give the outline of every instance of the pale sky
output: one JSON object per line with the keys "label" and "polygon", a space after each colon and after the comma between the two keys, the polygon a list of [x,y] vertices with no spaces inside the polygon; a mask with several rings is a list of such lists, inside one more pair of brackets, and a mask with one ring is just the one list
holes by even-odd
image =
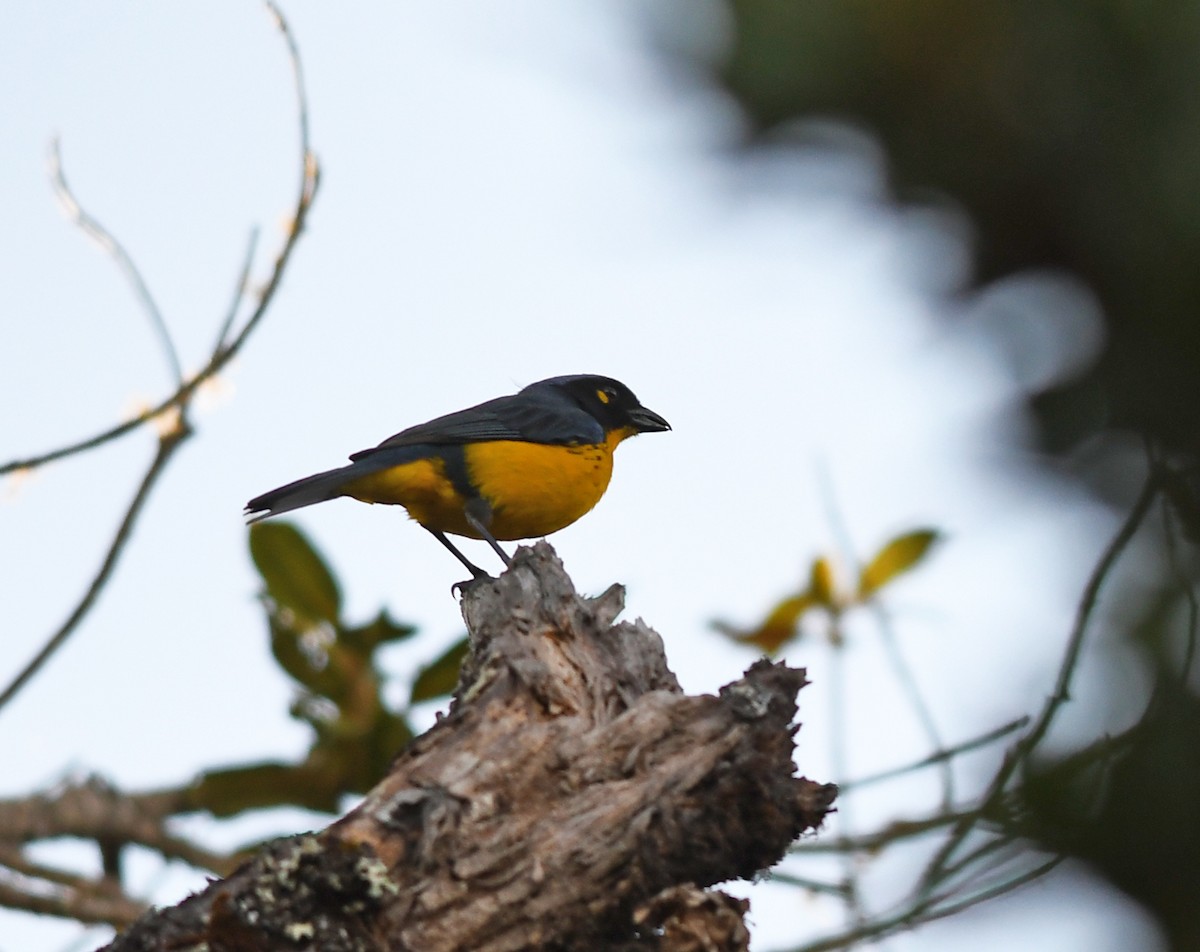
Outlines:
{"label": "pale sky", "polygon": [[[714,616],[748,624],[798,584],[812,556],[839,545],[839,518],[863,556],[896,532],[932,524],[948,534],[929,564],[896,586],[887,605],[947,741],[962,740],[1034,707],[1047,692],[1080,586],[1111,521],[1068,485],[1033,469],[1019,385],[970,312],[950,322],[942,295],[962,283],[970,258],[953,221],[887,202],[884,155],[867,137],[821,156],[781,146],[748,158],[732,152],[743,127],[733,102],[653,50],[655,29],[719,56],[724,22],[719,5],[627,0],[578,5],[531,1],[485,4],[285,4],[305,65],[322,190],[292,267],[264,325],[205,400],[194,437],[158,487],[112,584],[68,646],[0,718],[1,796],[47,787],[68,773],[98,772],[128,790],[180,782],[202,767],[298,754],[307,734],[285,715],[291,689],[270,658],[240,512],[250,495],[324,468],[406,426],[558,374],[592,371],[620,378],[676,428],[622,445],[611,489],[596,511],[551,539],[582,592],[626,582],[629,609],[663,634],[670,661],[688,691],[715,691],[755,660],[708,629]],[[0,300],[7,344],[0,352],[0,459],[29,455],[97,431],[168,392],[170,382],[153,335],[118,269],[59,214],[46,178],[47,142],[59,135],[67,176],[78,197],[129,249],[157,297],[189,371],[199,367],[227,305],[251,226],[262,224],[257,276],[265,275],[297,184],[294,108],[285,51],[262,8],[251,2],[103,3],[11,4],[0,31],[4,148],[0,153]],[[0,676],[5,682],[64,618],[94,570],[154,445],[149,431],[0,486],[0,549],[6,617]],[[299,513],[296,520],[335,564],[353,618],[366,619],[384,605],[423,632],[387,657],[398,681],[462,631],[450,587],[461,567],[401,512],[342,500]],[[976,948],[1036,947],[1053,919],[1058,947],[1155,948],[1148,919],[1107,887],[1070,872],[966,916],[892,941],[901,949]],[[877,633],[864,623],[847,658],[852,776],[898,765],[927,752],[880,657]],[[730,887],[752,897],[756,952],[837,927],[837,908],[778,885]],[[800,770],[829,780],[829,653],[805,643],[789,655],[815,682],[801,694]],[[0,952],[94,947],[104,935],[1,912]],[[855,808],[856,822],[869,823],[929,805],[927,786]],[[141,863],[134,872],[172,903],[201,880]],[[245,824],[213,834],[225,845],[262,831]],[[881,903],[904,867],[872,876]],[[268,829],[324,824],[324,817],[285,816]],[[1048,347],[1050,378],[1072,359]]]}

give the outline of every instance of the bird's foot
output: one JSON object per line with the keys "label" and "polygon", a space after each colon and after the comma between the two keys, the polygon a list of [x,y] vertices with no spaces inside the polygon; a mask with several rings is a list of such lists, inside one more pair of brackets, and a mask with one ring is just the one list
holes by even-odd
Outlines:
{"label": "bird's foot", "polygon": [[476,585],[481,582],[488,581],[494,581],[494,578],[486,573],[481,572],[470,579],[454,583],[451,587],[451,593],[453,597],[460,597],[464,596]]}

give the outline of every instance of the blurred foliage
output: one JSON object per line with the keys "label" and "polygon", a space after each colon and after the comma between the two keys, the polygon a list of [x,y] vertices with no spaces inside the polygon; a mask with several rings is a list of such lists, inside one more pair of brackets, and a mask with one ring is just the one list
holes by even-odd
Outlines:
{"label": "blurred foliage", "polygon": [[1024,788],[1031,809],[1018,831],[1058,851],[1083,859],[1157,916],[1174,950],[1200,950],[1200,810],[1200,702],[1171,676],[1159,679],[1160,688],[1144,717],[1127,733],[1032,773]]}
{"label": "blurred foliage", "polygon": [[1174,950],[1200,950],[1200,747],[1200,702],[1180,672],[1189,670],[1197,650],[1196,601],[1192,589],[1169,586],[1129,606],[1139,611],[1125,627],[1133,654],[1122,654],[1122,671],[1108,681],[1117,707],[1128,704],[1129,683],[1152,685],[1143,711],[1124,732],[1102,736],[1092,744],[1057,760],[1042,760],[1032,765],[1024,787],[1028,810],[1021,812],[1015,831],[1055,850],[1085,860],[1125,892],[1139,900],[1158,917]]}
{"label": "blurred foliage", "polygon": [[469,639],[465,636],[456,642],[432,663],[419,670],[412,686],[410,702],[414,704],[446,696],[452,693],[457,685],[461,665],[466,656],[469,646]]}
{"label": "blurred foliage", "polygon": [[[1200,537],[1200,174],[1200,4],[1175,0],[1150,5],[1113,0],[1016,0],[989,4],[942,0],[804,0],[729,0],[735,34],[730,56],[716,67],[718,80],[740,101],[752,125],[749,147],[819,128],[803,120],[841,120],[878,134],[886,150],[893,190],[904,201],[947,200],[965,210],[973,228],[977,286],[1023,272],[1060,272],[1079,278],[1097,295],[1106,337],[1097,361],[1029,396],[1045,450],[1069,455],[1082,478],[1115,496],[1127,493],[1128,469],[1099,454],[1071,453],[1087,441],[1132,432],[1146,440],[1159,487],[1191,542]],[[1157,915],[1174,949],[1200,949],[1200,711],[1190,671],[1198,613],[1190,582],[1195,575],[1168,523],[1162,561],[1141,568],[1160,573],[1161,588],[1183,587],[1172,614],[1140,582],[1116,581],[1121,590],[1109,599],[1142,622],[1108,622],[1142,659],[1154,689],[1143,715],[1119,738],[1106,737],[1028,773],[1019,831],[1049,849],[1080,856]],[[762,647],[778,648],[780,635],[810,605],[805,594],[779,605],[755,634]],[[1178,635],[1178,618],[1187,617],[1186,650],[1169,655],[1157,648]],[[1114,662],[1112,706],[1122,711],[1127,672]]]}
{"label": "blurred foliage", "polygon": [[716,630],[740,643],[754,646],[771,655],[802,636],[801,621],[811,611],[820,611],[833,623],[828,627],[829,640],[836,645],[841,645],[842,629],[838,621],[847,610],[870,603],[884,587],[919,564],[942,535],[935,529],[923,528],[898,535],[887,542],[862,566],[854,586],[839,584],[831,560],[825,556],[816,556],[810,565],[807,583],[804,588],[783,598],[768,611],[762,622],[752,628],[741,628],[722,620],[715,620],[712,625]]}
{"label": "blurred foliage", "polygon": [[261,523],[251,527],[249,541],[252,559],[264,583],[266,595],[275,605],[287,607],[297,618],[309,623],[325,622],[334,623],[341,609],[341,592],[329,568],[298,530],[286,523]]}
{"label": "blurred foliage", "polygon": [[[392,759],[414,737],[406,709],[393,710],[384,698],[384,681],[377,655],[380,648],[414,636],[414,627],[393,621],[385,610],[368,622],[357,626],[343,619],[340,586],[325,560],[302,533],[289,523],[276,521],[252,525],[249,537],[251,556],[264,584],[262,597],[274,658],[299,689],[290,713],[310,727],[314,736],[307,754],[298,763],[261,763],[205,772],[190,791],[193,806],[223,817],[251,809],[288,804],[335,812],[343,795],[364,793],[383,777]],[[459,665],[468,648],[465,638],[417,673],[410,691],[410,705],[450,695],[456,685]]]}
{"label": "blurred foliage", "polygon": [[1150,5],[1109,0],[1012,0],[1002,3],[964,3],[959,0],[804,0],[731,0],[736,39],[718,77],[743,105],[759,135],[769,135],[799,118],[831,117],[865,125],[882,137],[900,197],[940,194],[965,208],[976,230],[977,281],[983,283],[1025,269],[1062,269],[1083,279],[1098,295],[1109,338],[1097,366],[1034,397],[1046,447],[1062,450],[1105,428],[1131,428],[1194,460],[1200,438],[1200,215],[1200,4],[1175,0]]}

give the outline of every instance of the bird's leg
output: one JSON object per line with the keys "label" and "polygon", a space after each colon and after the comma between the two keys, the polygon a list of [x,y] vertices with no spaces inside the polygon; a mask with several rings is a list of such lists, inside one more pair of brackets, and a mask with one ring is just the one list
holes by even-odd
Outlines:
{"label": "bird's leg", "polygon": [[489,574],[468,560],[446,536],[443,532],[426,526],[422,526],[436,538],[472,573],[474,580],[492,578]]}
{"label": "bird's leg", "polygon": [[491,508],[484,499],[477,497],[468,501],[464,508],[464,515],[467,522],[493,549],[499,556],[506,566],[511,566],[511,559],[499,544],[488,528],[491,518]]}

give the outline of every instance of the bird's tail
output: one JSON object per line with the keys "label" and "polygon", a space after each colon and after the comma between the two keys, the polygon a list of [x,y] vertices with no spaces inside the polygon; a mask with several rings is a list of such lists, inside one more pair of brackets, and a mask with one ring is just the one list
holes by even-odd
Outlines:
{"label": "bird's tail", "polygon": [[355,470],[355,466],[347,466],[303,478],[255,497],[247,503],[243,513],[248,524],[276,515],[325,501],[343,495],[350,471]]}

